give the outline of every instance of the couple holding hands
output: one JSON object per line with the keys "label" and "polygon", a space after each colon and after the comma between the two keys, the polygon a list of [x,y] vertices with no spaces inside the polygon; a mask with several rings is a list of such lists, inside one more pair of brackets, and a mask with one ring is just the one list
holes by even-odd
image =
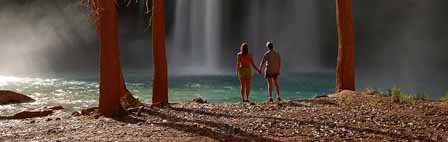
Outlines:
{"label": "couple holding hands", "polygon": [[241,84],[240,88],[242,100],[244,102],[249,102],[249,99],[251,87],[251,81],[253,73],[252,72],[252,66],[260,75],[264,67],[266,66],[266,69],[264,71],[264,77],[266,78],[268,86],[268,92],[269,98],[268,102],[273,102],[272,95],[273,85],[276,89],[277,96],[276,100],[281,102],[279,85],[278,80],[278,76],[280,75],[281,59],[280,54],[274,50],[274,46],[272,42],[266,42],[267,51],[264,55],[261,62],[259,67],[256,66],[253,60],[253,56],[249,52],[249,47],[248,43],[244,42],[240,46],[240,51],[237,55],[237,73]]}

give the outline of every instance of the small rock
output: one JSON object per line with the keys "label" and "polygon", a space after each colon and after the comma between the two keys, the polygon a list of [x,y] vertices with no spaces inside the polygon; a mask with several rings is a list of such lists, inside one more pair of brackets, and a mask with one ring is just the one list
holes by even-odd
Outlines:
{"label": "small rock", "polygon": [[61,106],[54,106],[47,109],[56,110],[61,110],[65,108]]}
{"label": "small rock", "polygon": [[59,120],[57,121],[61,120],[61,118],[57,118],[54,120]]}
{"label": "small rock", "polygon": [[54,129],[51,129],[47,131],[47,134],[56,133],[58,131]]}
{"label": "small rock", "polygon": [[143,125],[143,122],[140,122],[136,124],[139,126]]}
{"label": "small rock", "polygon": [[97,110],[99,108],[97,107],[91,107],[93,108],[82,109],[81,111],[81,115],[88,115]]}
{"label": "small rock", "polygon": [[321,95],[313,97],[313,99],[324,98],[330,97],[327,95]]}
{"label": "small rock", "polygon": [[94,117],[94,119],[98,119],[101,115],[97,114],[95,114]]}
{"label": "small rock", "polygon": [[70,115],[77,117],[77,116],[81,116],[81,113],[80,113],[76,111],[74,112]]}
{"label": "small rock", "polygon": [[201,104],[206,103],[208,103],[208,101],[206,100],[201,99],[203,98],[194,98],[192,101],[192,102]]}
{"label": "small rock", "polygon": [[52,118],[47,118],[46,121],[49,122],[47,121],[52,121]]}

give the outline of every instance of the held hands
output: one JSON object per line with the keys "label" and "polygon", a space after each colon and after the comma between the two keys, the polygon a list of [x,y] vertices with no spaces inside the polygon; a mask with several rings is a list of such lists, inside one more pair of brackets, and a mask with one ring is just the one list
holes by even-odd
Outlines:
{"label": "held hands", "polygon": [[261,70],[259,69],[257,69],[257,72],[260,76],[261,74]]}

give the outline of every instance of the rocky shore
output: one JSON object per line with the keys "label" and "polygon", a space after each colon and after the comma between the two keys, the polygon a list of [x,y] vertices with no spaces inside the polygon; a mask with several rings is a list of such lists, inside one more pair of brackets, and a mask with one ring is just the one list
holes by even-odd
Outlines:
{"label": "rocky shore", "polygon": [[252,103],[214,104],[191,102],[171,104],[169,108],[162,109],[156,108],[146,108],[138,114],[134,113],[126,117],[115,119],[100,117],[96,115],[76,116],[58,110],[52,115],[45,117],[17,120],[0,120],[0,141],[275,141],[419,141],[448,141],[448,104],[444,102],[433,101],[403,100],[397,103],[392,102],[390,97],[384,97],[369,93],[355,92],[343,92],[343,93],[303,100],[289,100],[278,103]]}

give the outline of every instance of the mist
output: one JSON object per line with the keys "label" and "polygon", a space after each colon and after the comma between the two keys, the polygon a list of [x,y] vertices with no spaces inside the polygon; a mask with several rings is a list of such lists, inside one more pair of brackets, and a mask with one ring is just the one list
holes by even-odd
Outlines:
{"label": "mist", "polygon": [[3,74],[29,74],[50,73],[62,71],[68,71],[69,68],[79,68],[80,72],[87,68],[95,67],[97,52],[92,54],[85,52],[81,54],[73,54],[79,51],[96,51],[96,47],[92,44],[95,40],[95,32],[92,28],[92,24],[89,24],[89,18],[88,13],[83,11],[78,0],[51,1],[35,0],[2,0],[0,3],[0,33],[0,46],[2,51],[0,54],[0,72]]}
{"label": "mist", "polygon": [[357,73],[358,81],[364,87],[378,87],[384,89],[395,85],[408,91],[421,94],[435,94],[440,97],[444,92],[448,90],[448,58],[446,55],[448,42],[448,20],[446,20],[445,15],[448,11],[443,5],[448,4],[448,1],[438,0],[421,1],[415,0],[398,0],[394,1],[380,0],[375,1],[354,1],[354,14],[356,19],[357,49]]}

